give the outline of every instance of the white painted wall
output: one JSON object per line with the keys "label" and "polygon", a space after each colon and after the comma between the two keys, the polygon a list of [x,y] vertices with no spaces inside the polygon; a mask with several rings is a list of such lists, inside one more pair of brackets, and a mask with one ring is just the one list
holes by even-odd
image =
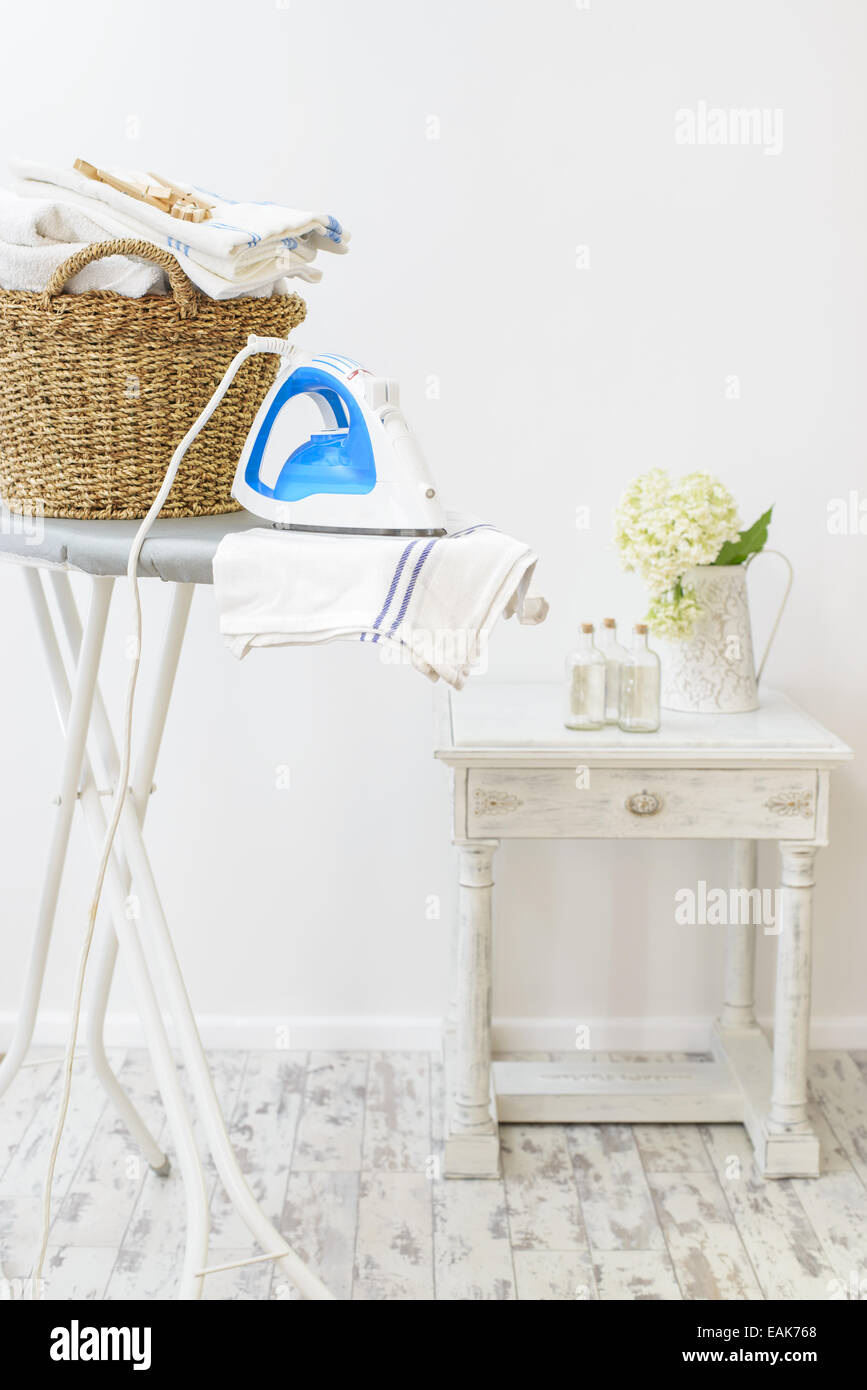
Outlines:
{"label": "white painted wall", "polygon": [[[867,213],[864,181],[866,8],[857,0],[730,0],[725,5],[683,0],[440,0],[436,5],[379,0],[117,4],[44,2],[7,15],[0,152],[190,172],[207,186],[333,209],[354,231],[351,255],[326,261],[322,286],[309,288],[307,341],[345,351],[398,378],[446,499],[534,542],[552,614],[542,630],[503,627],[492,648],[492,677],[526,679],[556,675],[579,620],[614,612],[625,625],[643,611],[638,582],[621,574],[609,541],[611,508],[626,481],[650,465],[716,470],[737,493],[747,522],[774,501],[773,544],[792,556],[798,580],[768,675],[857,748],[865,746],[864,536],[828,534],[827,502],[867,486],[864,401]],[[219,645],[210,591],[198,593],[150,825],[150,842],[196,1007],[210,1019],[258,1021],[261,1041],[284,1019],[332,1020],[295,1037],[349,1043],[425,1041],[442,1007],[454,886],[444,771],[430,760],[431,689],[413,672],[382,667],[364,648],[258,654],[239,666]],[[508,1019],[615,1020],[604,1041],[689,1045],[720,1000],[720,943],[713,931],[673,925],[674,889],[724,872],[719,847],[512,844],[499,856],[496,1014]],[[2,627],[0,850],[3,898],[0,1018],[14,1010],[51,817],[60,744],[17,573],[0,571]],[[865,1041],[865,765],[857,764],[834,777],[831,848],[820,857],[815,1001],[819,1041]],[[674,113],[700,104],[783,110],[783,151],[677,145]],[[66,1010],[89,886],[87,848],[78,830],[45,1002],[56,1016]],[[113,623],[108,691],[119,698],[126,615],[121,598]],[[772,942],[760,944],[761,1010],[769,1012]],[[150,585],[146,630],[154,639],[168,595]],[[427,920],[428,895],[441,895],[442,921]],[[292,766],[291,791],[276,790],[276,769]],[[590,530],[574,529],[576,507],[590,506]],[[756,629],[767,628],[768,603],[756,598]],[[432,373],[442,382],[438,401],[425,394]],[[740,399],[726,399],[728,377],[740,379]],[[576,268],[576,247],[588,247],[589,268]]]}

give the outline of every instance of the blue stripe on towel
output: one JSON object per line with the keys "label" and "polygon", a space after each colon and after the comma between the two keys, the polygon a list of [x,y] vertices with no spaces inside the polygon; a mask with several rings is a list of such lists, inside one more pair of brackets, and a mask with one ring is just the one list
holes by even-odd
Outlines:
{"label": "blue stripe on towel", "polygon": [[452,539],[472,534],[481,529],[489,529],[494,530],[498,529],[489,523],[478,523],[466,529],[449,534],[446,539]]}
{"label": "blue stripe on towel", "polygon": [[[395,571],[383,606],[373,625],[373,629],[377,630],[377,634],[373,639],[374,643],[378,641],[380,634],[378,630],[392,602],[399,582],[410,553],[418,541],[412,541],[404,549]],[[366,640],[367,633],[362,633],[360,638],[362,642]]]}
{"label": "blue stripe on towel", "polygon": [[215,229],[232,230],[241,233],[248,238],[247,243],[248,248],[254,248],[262,239],[260,235],[250,229],[223,222],[212,222],[208,225]]}
{"label": "blue stripe on towel", "polygon": [[437,538],[430,540],[416,562],[399,612],[388,634],[389,638],[393,636],[405,616],[410,601],[420,572],[433,546],[437,543]]}

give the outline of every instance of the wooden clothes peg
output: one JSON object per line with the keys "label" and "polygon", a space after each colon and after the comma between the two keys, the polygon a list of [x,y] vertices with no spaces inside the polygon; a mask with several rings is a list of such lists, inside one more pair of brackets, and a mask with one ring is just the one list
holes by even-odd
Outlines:
{"label": "wooden clothes peg", "polygon": [[199,222],[209,217],[215,204],[188,189],[181,188],[153,173],[124,180],[81,159],[75,159],[74,169],[88,178],[104,183],[118,191],[139,201],[145,202],[180,220]]}
{"label": "wooden clothes peg", "polygon": [[155,180],[158,184],[168,188],[174,200],[172,211],[172,215],[184,220],[199,222],[208,218],[216,204],[190,189],[186,189],[176,185],[150,171],[148,177]]}

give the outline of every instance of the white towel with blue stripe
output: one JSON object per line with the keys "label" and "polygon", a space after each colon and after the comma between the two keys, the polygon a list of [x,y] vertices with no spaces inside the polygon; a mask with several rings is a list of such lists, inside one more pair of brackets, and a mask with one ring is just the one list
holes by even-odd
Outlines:
{"label": "white towel with blue stripe", "polygon": [[320,534],[261,528],[229,534],[221,542],[214,560],[214,578],[221,632],[230,650],[240,659],[255,647],[316,644],[348,639],[377,649],[388,663],[406,661],[434,681],[441,679],[460,690],[474,667],[485,664],[489,634],[500,617],[517,616],[520,623],[539,624],[548,612],[547,600],[529,590],[538,558],[529,547],[486,524],[473,525],[450,515],[449,535],[434,539]]}

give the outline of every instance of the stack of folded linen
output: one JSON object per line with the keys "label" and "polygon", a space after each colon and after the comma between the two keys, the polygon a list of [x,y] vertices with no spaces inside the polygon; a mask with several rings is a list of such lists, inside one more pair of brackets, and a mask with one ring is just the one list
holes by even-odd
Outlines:
{"label": "stack of folded linen", "polygon": [[[70,241],[133,237],[170,249],[178,258],[188,276],[204,294],[216,300],[278,292],[286,276],[316,283],[322,273],[313,263],[318,251],[344,253],[350,236],[330,214],[293,209],[268,202],[252,203],[238,202],[193,186],[214,205],[207,219],[197,222],[187,222],[73,169],[62,169],[16,160],[10,166],[15,179],[14,192],[19,198],[51,205],[50,221],[73,228]],[[3,283],[5,233],[0,222],[0,283]],[[80,239],[79,230],[86,221],[95,231]],[[69,255],[78,247],[70,243],[66,249]],[[26,288],[22,285],[4,284],[4,288]]]}
{"label": "stack of folded linen", "polygon": [[[81,211],[48,198],[25,199],[0,189],[0,290],[39,292],[43,290],[54,271],[69,257],[93,242],[105,240],[105,233]],[[130,298],[168,291],[168,282],[164,271],[157,265],[138,259],[117,255],[89,264],[67,283],[69,293],[80,293],[97,290],[111,290]]]}

